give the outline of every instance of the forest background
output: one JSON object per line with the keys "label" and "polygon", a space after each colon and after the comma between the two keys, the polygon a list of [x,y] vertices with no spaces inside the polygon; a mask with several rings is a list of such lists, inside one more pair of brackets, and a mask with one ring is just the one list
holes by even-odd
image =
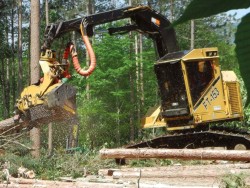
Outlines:
{"label": "forest background", "polygon": [[[156,57],[154,45],[151,40],[137,33],[114,36],[110,36],[103,30],[111,24],[105,24],[95,28],[95,34],[92,41],[97,58],[97,67],[94,73],[87,79],[80,76],[72,69],[72,79],[68,82],[77,88],[77,112],[79,120],[78,145],[83,148],[93,149],[104,146],[109,147],[118,147],[154,134],[154,130],[150,130],[145,133],[140,132],[140,121],[149,108],[160,104],[158,89],[153,67]],[[1,58],[0,63],[0,104],[0,121],[13,116],[15,102],[23,88],[30,84],[30,0],[1,0],[0,5],[0,27],[2,31],[0,35],[1,44],[0,49]],[[193,48],[218,47],[220,59],[221,70],[234,70],[240,79],[243,101],[246,102],[246,91],[241,78],[235,53],[234,35],[239,21],[236,16],[224,13],[206,18],[194,20],[192,25],[189,21],[175,27],[178,41],[181,51]],[[131,1],[121,0],[74,0],[70,1],[62,0],[48,0],[49,23],[70,19],[126,6],[130,4],[135,5],[141,4],[145,5],[150,4],[156,10],[165,16],[171,21],[177,20],[191,0],[135,0]],[[80,60],[85,66],[86,62],[86,53],[80,35],[76,33],[65,35],[54,43],[52,48],[56,50],[60,59],[68,41],[73,41],[76,45]],[[66,141],[70,136],[70,126],[63,124],[53,124],[53,150],[57,151],[65,148]],[[40,41],[42,41],[46,24],[45,19],[46,6],[45,1],[40,1]],[[41,139],[42,143],[41,148],[46,151],[48,147],[48,126],[42,127]],[[246,105],[244,122],[230,124],[249,128],[250,118],[250,108]],[[112,23],[114,25],[123,25],[129,22],[129,19]],[[28,139],[21,142],[30,145]],[[192,26],[195,31],[191,35]]]}

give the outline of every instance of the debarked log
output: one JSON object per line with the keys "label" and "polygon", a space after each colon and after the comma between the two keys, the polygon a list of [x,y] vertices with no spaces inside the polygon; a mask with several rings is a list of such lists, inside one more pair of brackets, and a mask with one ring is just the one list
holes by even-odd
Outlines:
{"label": "debarked log", "polygon": [[242,150],[214,150],[192,149],[159,149],[145,148],[141,148],[139,149],[104,149],[100,150],[100,154],[101,158],[105,159],[109,158],[120,159],[147,159],[152,158],[173,159],[196,160],[218,160],[239,161],[250,161],[250,151]]}

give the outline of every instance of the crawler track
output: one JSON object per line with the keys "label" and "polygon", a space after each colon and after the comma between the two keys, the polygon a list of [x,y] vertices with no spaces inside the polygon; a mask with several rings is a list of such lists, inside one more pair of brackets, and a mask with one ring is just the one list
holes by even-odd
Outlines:
{"label": "crawler track", "polygon": [[191,149],[207,147],[224,147],[228,149],[243,149],[245,146],[245,149],[250,149],[250,133],[246,131],[242,130],[228,130],[228,128],[220,127],[214,127],[211,129],[206,131],[198,132],[190,132],[179,134],[174,134],[161,136],[153,139],[130,145],[125,148],[142,148],[146,147],[157,148],[189,148]]}

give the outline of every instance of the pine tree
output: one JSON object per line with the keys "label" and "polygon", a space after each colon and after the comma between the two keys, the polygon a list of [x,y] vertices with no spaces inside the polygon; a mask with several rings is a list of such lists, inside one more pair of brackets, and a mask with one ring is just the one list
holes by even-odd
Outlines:
{"label": "pine tree", "polygon": [[[30,49],[31,49],[30,69],[31,70],[30,77],[30,83],[32,84],[37,83],[40,77],[40,67],[39,65],[40,49],[40,2],[36,0],[31,0],[31,27],[30,26],[31,34],[31,45]],[[40,156],[40,137],[41,133],[40,132],[40,128],[38,128],[34,127],[30,132],[30,137],[33,144],[32,148],[33,148],[32,154],[35,158]]]}

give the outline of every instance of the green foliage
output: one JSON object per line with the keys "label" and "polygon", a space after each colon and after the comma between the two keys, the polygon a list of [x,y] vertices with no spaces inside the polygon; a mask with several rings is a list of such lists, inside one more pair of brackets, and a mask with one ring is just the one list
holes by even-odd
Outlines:
{"label": "green foliage", "polygon": [[[212,0],[208,1],[202,0],[192,0],[190,4],[187,7],[185,11],[182,15],[173,25],[177,25],[186,21],[193,19],[203,18],[234,9],[247,8],[250,6],[250,1],[240,0],[229,1],[225,0]],[[250,57],[250,34],[249,36],[250,26],[249,24],[250,20],[250,15],[248,14],[242,18],[242,20],[238,27],[235,37],[236,48],[236,52],[242,77],[245,83],[248,94],[248,98],[246,102],[246,105],[250,103],[250,80],[248,75],[250,67],[249,69],[248,61]]]}
{"label": "green foliage", "polygon": [[166,166],[174,164],[172,160],[164,159],[140,159],[138,160],[130,160],[128,161],[128,165],[131,167],[149,167],[162,166]]}
{"label": "green foliage", "polygon": [[10,168],[9,170],[10,174],[16,177],[18,173],[17,172],[18,168],[22,166],[29,169],[33,170],[34,169],[39,169],[39,162],[35,159],[32,157],[28,155],[24,155],[21,157],[12,153],[7,153],[7,155],[1,156],[0,159],[0,163],[2,164],[7,161],[11,162],[10,163]]}
{"label": "green foliage", "polygon": [[[94,73],[86,80],[82,79],[74,74],[72,82],[74,85],[78,86],[79,91],[78,100],[78,113],[81,120],[80,134],[81,144],[90,146],[91,148],[102,145],[106,142],[108,147],[121,146],[128,142],[130,134],[129,130],[130,124],[129,120],[132,112],[135,119],[135,123],[136,129],[138,129],[140,120],[136,118],[136,107],[135,102],[131,102],[131,92],[135,92],[135,101],[140,100],[141,93],[138,92],[136,88],[136,78],[135,73],[136,65],[134,52],[130,52],[131,46],[133,46],[133,41],[128,35],[116,36],[110,36],[105,34],[94,38],[93,42],[97,58],[97,67]],[[155,57],[155,53],[153,50],[151,41],[145,39],[143,58],[143,70],[144,78],[143,83],[145,88],[145,108],[140,110],[143,115],[149,106],[155,105],[157,98],[157,86],[153,68],[153,64]],[[89,93],[86,93],[81,87],[89,83],[90,89]],[[88,94],[91,97],[87,98]]]}
{"label": "green foliage", "polygon": [[[90,85],[90,92],[91,98],[86,100],[84,96],[88,95],[83,91],[80,95],[83,99],[79,107],[79,112],[82,122],[83,129],[86,134],[88,140],[92,142],[91,146],[99,146],[106,142],[111,144],[114,143],[120,143],[122,138],[120,134],[121,130],[130,126],[126,123],[129,118],[129,113],[127,113],[132,105],[123,101],[129,101],[129,88],[130,90],[129,81],[129,73],[134,64],[130,61],[128,52],[130,41],[125,37],[117,37],[103,36],[102,40],[94,42],[98,66],[94,74],[90,77],[88,81]],[[123,130],[124,136],[126,134]]]}
{"label": "green foliage", "polygon": [[114,160],[101,160],[98,155],[96,149],[95,151],[82,153],[77,152],[72,154],[67,154],[63,152],[58,152],[49,158],[44,154],[38,159],[33,158],[31,155],[25,155],[21,157],[16,155],[12,153],[8,153],[5,155],[0,157],[0,163],[2,164],[7,161],[11,162],[10,163],[10,168],[9,170],[11,175],[17,177],[17,169],[22,166],[26,168],[35,172],[36,178],[43,179],[57,180],[60,177],[66,176],[74,178],[81,177],[85,174],[84,173],[96,175],[100,168],[113,168],[117,167]]}
{"label": "green foliage", "polygon": [[214,15],[220,13],[228,11],[234,9],[248,8],[250,5],[250,1],[242,0],[230,0],[232,1],[224,0],[209,0],[211,1],[203,0],[192,0],[190,4],[188,5],[186,9],[182,15],[174,24],[175,25],[182,23],[189,20],[194,19],[202,18]]}
{"label": "green foliage", "polygon": [[246,187],[246,183],[245,181],[246,175],[242,174],[231,174],[224,176],[221,182],[221,186],[219,187],[226,188],[242,188]]}
{"label": "green foliage", "polygon": [[250,59],[250,18],[250,13],[243,17],[241,23],[238,25],[238,29],[235,36],[236,49],[237,57],[239,61],[240,65],[239,67],[240,69],[241,75],[245,83],[246,88],[248,92],[248,98],[246,104],[249,104],[250,102],[250,96],[249,98],[250,92],[250,81],[249,77],[250,67],[249,63],[248,63]]}

